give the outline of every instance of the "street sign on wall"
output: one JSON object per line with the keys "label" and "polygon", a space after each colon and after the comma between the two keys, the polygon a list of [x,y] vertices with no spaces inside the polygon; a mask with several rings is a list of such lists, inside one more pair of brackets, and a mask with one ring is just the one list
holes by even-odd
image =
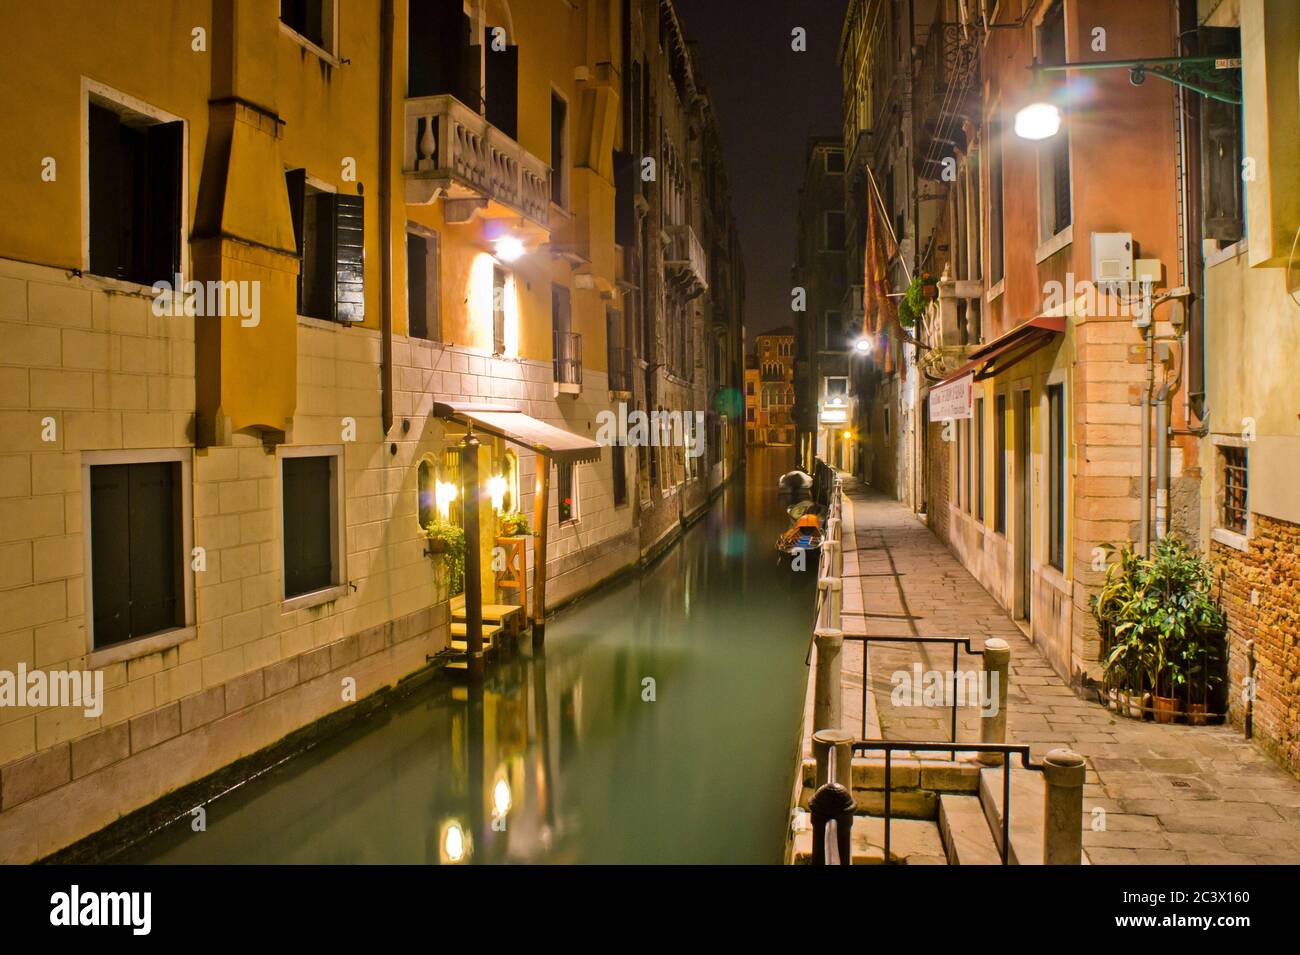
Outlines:
{"label": "street sign on wall", "polygon": [[972,373],[958,379],[935,387],[929,392],[929,417],[931,421],[939,421],[970,418],[972,414],[972,400],[974,376]]}

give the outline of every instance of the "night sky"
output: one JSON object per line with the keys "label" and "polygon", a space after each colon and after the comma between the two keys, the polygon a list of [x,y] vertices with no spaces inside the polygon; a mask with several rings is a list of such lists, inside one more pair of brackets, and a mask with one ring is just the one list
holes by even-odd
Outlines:
{"label": "night sky", "polygon": [[[793,321],[790,309],[790,275],[795,253],[798,190],[802,180],[806,142],[810,135],[841,135],[841,91],[836,52],[847,0],[674,0],[687,38],[699,43],[704,82],[710,93],[721,130],[733,205],[739,224],[747,277],[746,322],[751,348],[755,334]],[[791,31],[798,26],[807,30],[807,53],[791,51]]]}

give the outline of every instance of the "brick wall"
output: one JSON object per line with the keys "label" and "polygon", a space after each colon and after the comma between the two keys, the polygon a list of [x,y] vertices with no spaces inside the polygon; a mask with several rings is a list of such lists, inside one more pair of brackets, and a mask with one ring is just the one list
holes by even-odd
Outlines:
{"label": "brick wall", "polygon": [[1253,713],[1253,736],[1256,742],[1291,772],[1300,777],[1300,526],[1253,513],[1254,532],[1244,552],[1215,541],[1211,545],[1211,553],[1222,588],[1223,602],[1229,625],[1229,707],[1233,725],[1242,726],[1244,718],[1243,680],[1247,675],[1247,641],[1255,641],[1255,697]]}

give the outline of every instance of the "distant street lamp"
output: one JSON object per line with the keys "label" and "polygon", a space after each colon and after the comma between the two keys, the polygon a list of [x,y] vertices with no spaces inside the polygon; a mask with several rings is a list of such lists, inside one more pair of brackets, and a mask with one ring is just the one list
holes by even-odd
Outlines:
{"label": "distant street lamp", "polygon": [[861,354],[867,353],[871,350],[872,344],[868,338],[864,337],[857,339],[854,343],[854,350]]}

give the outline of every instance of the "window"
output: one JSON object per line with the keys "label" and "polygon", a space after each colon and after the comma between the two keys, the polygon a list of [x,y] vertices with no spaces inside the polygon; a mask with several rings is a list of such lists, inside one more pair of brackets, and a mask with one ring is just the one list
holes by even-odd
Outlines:
{"label": "window", "polygon": [[440,308],[439,241],[436,233],[407,231],[408,333],[410,337],[436,341],[440,340]]}
{"label": "window", "polygon": [[334,25],[334,0],[280,0],[280,20],[294,32],[327,52],[333,53]]}
{"label": "window", "polygon": [[989,136],[987,153],[989,174],[988,191],[989,226],[988,234],[989,248],[989,282],[995,285],[1004,279],[1003,179],[1002,170],[1002,129],[998,120],[990,120],[988,124]]}
{"label": "window", "polygon": [[829,351],[838,351],[843,350],[847,347],[842,320],[842,313],[837,310],[830,310],[825,313],[825,349]]}
{"label": "window", "polygon": [[285,600],[316,594],[343,585],[342,508],[340,478],[341,452],[308,448],[286,448],[281,450],[283,593]]}
{"label": "window", "polygon": [[1223,472],[1223,501],[1220,521],[1222,528],[1241,534],[1248,533],[1248,453],[1245,447],[1219,446]]}
{"label": "window", "polygon": [[518,46],[511,43],[506,27],[487,25],[485,29],[483,41],[484,115],[488,122],[512,139],[517,139],[518,99]]}
{"label": "window", "polygon": [[582,380],[581,371],[581,336],[571,332],[571,305],[570,290],[565,286],[552,284],[553,356],[554,382],[563,385],[580,385]]}
{"label": "window", "polygon": [[883,430],[885,438],[888,440],[890,436],[890,409],[886,406],[883,410]]}
{"label": "window", "polygon": [[1048,437],[1049,517],[1048,526],[1049,532],[1048,551],[1049,563],[1058,570],[1064,569],[1065,530],[1065,437],[1064,386],[1057,384],[1047,388],[1049,433]]}
{"label": "window", "polygon": [[975,515],[980,522],[984,522],[984,495],[985,491],[983,462],[984,458],[984,398],[977,398],[974,404],[974,438],[972,451],[973,455],[975,511]]}
{"label": "window", "polygon": [[321,189],[307,181],[305,170],[297,169],[285,173],[300,265],[297,305],[299,315],[342,322],[361,322],[364,317],[363,275],[364,253],[364,218],[363,197],[341,195]]}
{"label": "window", "polygon": [[752,397],[755,393],[755,386],[753,381],[747,381],[746,384],[746,394]]}
{"label": "window", "polygon": [[746,410],[746,420],[749,422],[755,422],[756,418],[755,411],[752,407]]}
{"label": "window", "polygon": [[88,107],[88,175],[89,270],[94,274],[148,286],[159,280],[174,284],[181,269],[183,146],[183,122],[162,122],[92,94]]}
{"label": "window", "polygon": [[[186,626],[189,564],[185,533],[188,489],[188,468],[182,460],[138,460],[119,463],[90,463],[85,470],[89,495],[90,581],[92,616],[91,641],[94,650]],[[98,453],[113,459],[114,453]]]}
{"label": "window", "polygon": [[611,446],[612,456],[612,470],[614,506],[619,507],[627,504],[627,481],[626,474],[625,447],[615,443]]}
{"label": "window", "polygon": [[566,160],[567,104],[563,98],[553,91],[551,98],[551,201],[562,207],[566,205],[567,183]]}
{"label": "window", "polygon": [[848,391],[848,378],[845,376],[832,376],[824,378],[825,388],[825,396],[827,399],[842,398],[846,398]]}
{"label": "window", "polygon": [[[1065,230],[1071,223],[1071,190],[1068,128],[1063,122],[1060,132],[1039,144],[1040,228],[1040,242],[1045,241]],[[1045,64],[1056,65],[1066,62],[1066,51],[1063,1],[1059,0],[1049,9],[1040,26],[1038,34],[1040,61]]]}
{"label": "window", "polygon": [[578,516],[575,474],[576,466],[572,463],[557,463],[557,479],[558,523],[562,524],[577,520]]}
{"label": "window", "polygon": [[972,419],[966,419],[961,422],[961,429],[964,434],[965,442],[966,456],[962,457],[962,465],[964,472],[964,498],[965,510],[969,515],[973,510],[973,497],[972,493],[974,456],[972,437]]}
{"label": "window", "polygon": [[824,240],[823,249],[830,251],[840,251],[844,249],[846,244],[846,220],[845,213],[841,211],[827,211],[824,215]]}
{"label": "window", "polygon": [[417,517],[420,528],[425,528],[434,520],[437,513],[436,506],[436,471],[434,462],[426,458],[420,462],[417,471]]}
{"label": "window", "polygon": [[962,505],[962,493],[964,485],[963,441],[963,421],[954,421],[955,449],[954,503],[960,509]]}
{"label": "window", "polygon": [[825,159],[825,171],[829,174],[835,175],[844,173],[844,156],[843,152],[836,150],[829,150],[824,153]]}
{"label": "window", "polygon": [[[1242,168],[1243,132],[1241,104],[1225,103],[1205,97],[1197,97],[1201,112],[1201,141],[1204,236],[1225,243],[1236,242],[1244,236],[1244,204]],[[1203,54],[1224,58],[1240,58],[1240,36],[1238,28],[1200,27],[1198,31]]]}
{"label": "window", "polygon": [[507,272],[498,265],[493,265],[493,272],[492,317],[493,339],[493,355],[503,355],[506,350],[506,306]]}
{"label": "window", "polygon": [[994,506],[994,531],[1005,534],[1006,530],[1007,491],[1006,470],[1006,427],[1007,423],[1005,394],[998,394],[994,400]]}

